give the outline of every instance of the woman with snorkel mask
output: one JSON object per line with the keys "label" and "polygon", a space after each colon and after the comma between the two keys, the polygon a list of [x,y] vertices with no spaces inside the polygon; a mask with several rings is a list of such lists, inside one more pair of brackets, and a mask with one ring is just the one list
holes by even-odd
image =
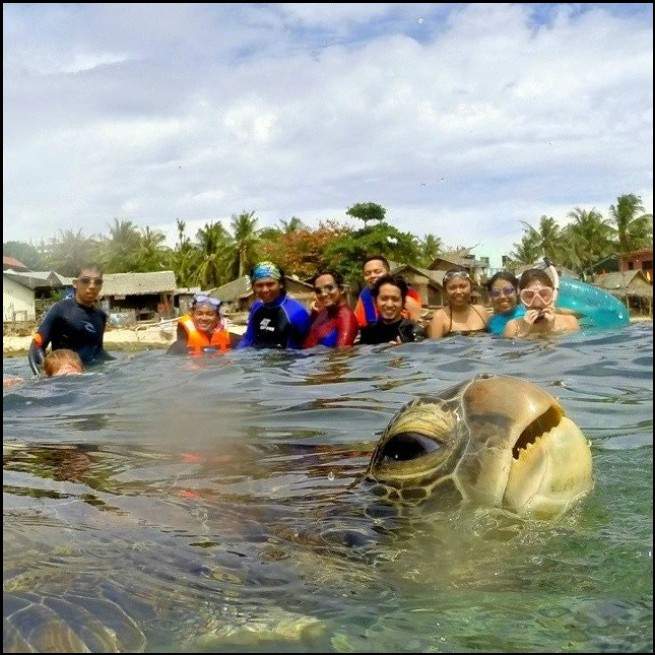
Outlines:
{"label": "woman with snorkel mask", "polygon": [[548,274],[540,269],[533,268],[525,271],[521,276],[519,283],[519,298],[525,309],[525,315],[520,318],[509,320],[502,334],[508,337],[523,337],[536,334],[547,334],[574,331],[579,330],[579,324],[577,318],[571,314],[564,314],[556,312],[554,283]]}

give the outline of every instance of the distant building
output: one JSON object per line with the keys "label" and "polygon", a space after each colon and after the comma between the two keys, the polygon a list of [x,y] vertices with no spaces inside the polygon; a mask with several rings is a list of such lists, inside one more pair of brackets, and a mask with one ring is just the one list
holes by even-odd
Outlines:
{"label": "distant building", "polygon": [[[250,279],[247,275],[243,276],[221,286],[210,290],[208,293],[222,301],[227,312],[231,313],[247,312],[256,299],[252,290]],[[299,301],[309,309],[314,299],[313,289],[312,285],[297,279],[289,276],[285,276],[286,289],[290,296]]]}
{"label": "distant building", "polygon": [[28,267],[18,260],[10,256],[3,255],[3,271],[10,269],[17,271],[29,271]]}
{"label": "distant building", "polygon": [[620,269],[619,256],[615,254],[603,258],[594,263],[591,267],[591,272],[595,275],[613,272],[618,272]]}
{"label": "distant building", "polygon": [[63,297],[67,289],[72,288],[72,278],[68,278],[53,271],[18,271],[13,269],[3,270],[3,322],[26,321],[35,321],[58,297],[56,292],[60,292],[59,297]]}
{"label": "distant building", "polygon": [[440,271],[446,271],[450,268],[457,266],[463,267],[469,272],[473,279],[479,282],[483,282],[487,276],[489,268],[489,257],[477,258],[471,253],[466,250],[461,250],[453,252],[445,252],[436,257],[428,267],[429,270]]}
{"label": "distant building", "polygon": [[446,271],[440,270],[431,270],[413,266],[413,265],[390,262],[391,273],[401,275],[407,282],[412,287],[418,292],[421,298],[421,304],[425,306],[436,306],[443,305],[444,300],[443,295],[443,277]]}
{"label": "distant building", "polygon": [[152,319],[171,318],[174,314],[174,298],[176,287],[174,271],[159,271],[157,272],[104,274],[100,305],[107,313],[126,313],[131,315],[135,321]]}
{"label": "distant building", "polygon": [[34,321],[36,317],[35,302],[35,292],[33,288],[30,288],[25,280],[16,279],[3,273],[3,323],[9,323],[19,321]]}
{"label": "distant building", "polygon": [[641,270],[649,281],[653,282],[653,252],[652,248],[648,249],[645,248],[640,250],[619,254],[619,270],[623,272],[626,271]]}
{"label": "distant building", "polygon": [[617,272],[596,275],[594,283],[624,301],[631,309],[646,313],[652,316],[652,307],[653,289],[652,282],[648,280],[644,272],[640,270]]}

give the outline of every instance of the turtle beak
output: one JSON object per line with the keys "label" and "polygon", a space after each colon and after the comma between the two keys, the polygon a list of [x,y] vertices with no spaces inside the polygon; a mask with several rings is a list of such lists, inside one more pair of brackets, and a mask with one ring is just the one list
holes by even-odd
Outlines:
{"label": "turtle beak", "polygon": [[482,504],[505,507],[516,513],[551,517],[560,514],[573,502],[592,488],[591,455],[587,441],[575,423],[567,417],[556,399],[543,389],[525,380],[500,376],[477,379],[466,391],[464,401],[471,441],[462,459],[460,474],[471,499]]}
{"label": "turtle beak", "polygon": [[591,452],[586,439],[576,424],[564,415],[560,407],[555,404],[544,416],[533,422],[521,433],[512,450],[512,462],[502,503],[514,513],[531,515],[541,518],[551,518],[561,515],[575,502],[592,488],[592,463]]}

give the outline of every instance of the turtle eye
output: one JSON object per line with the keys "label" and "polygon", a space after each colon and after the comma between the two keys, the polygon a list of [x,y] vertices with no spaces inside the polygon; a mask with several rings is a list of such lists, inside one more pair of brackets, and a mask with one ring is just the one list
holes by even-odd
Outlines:
{"label": "turtle eye", "polygon": [[397,434],[386,443],[380,455],[380,459],[383,463],[406,461],[410,461],[418,458],[435,451],[441,447],[439,443],[421,434],[414,432],[406,432]]}

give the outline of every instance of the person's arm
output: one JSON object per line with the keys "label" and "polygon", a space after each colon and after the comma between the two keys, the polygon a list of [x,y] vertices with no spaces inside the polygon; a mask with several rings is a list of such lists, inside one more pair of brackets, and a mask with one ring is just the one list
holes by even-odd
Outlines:
{"label": "person's arm", "polygon": [[170,345],[165,354],[178,355],[186,355],[188,351],[187,352],[186,338],[178,339]]}
{"label": "person's arm", "polygon": [[102,334],[100,336],[100,349],[95,359],[99,361],[111,361],[117,359],[111,355],[105,350],[104,345],[104,334],[106,329],[107,319],[107,315],[103,312],[104,317]]}
{"label": "person's arm", "polygon": [[299,303],[295,303],[292,307],[285,307],[290,325],[290,337],[288,341],[288,347],[297,349],[301,348],[304,341],[309,331],[311,325],[309,312]]}
{"label": "person's arm", "polygon": [[337,347],[347,347],[352,346],[357,336],[358,330],[358,324],[354,313],[350,310],[346,311],[342,309],[337,316]]}
{"label": "person's arm", "polygon": [[42,371],[44,357],[46,349],[52,339],[53,328],[55,329],[60,317],[60,307],[58,302],[50,308],[43,321],[32,338],[28,352],[28,362],[32,371],[36,375],[40,375]]}
{"label": "person's arm", "polygon": [[250,347],[254,345],[254,315],[256,310],[257,304],[254,304],[251,308],[248,318],[247,327],[246,331],[238,343],[237,348],[242,349],[240,348]]}
{"label": "person's arm", "polygon": [[405,301],[405,307],[409,319],[415,322],[419,321],[421,317],[422,311],[422,307],[419,301],[418,301],[413,297],[407,294]]}
{"label": "person's arm", "polygon": [[432,339],[438,339],[443,337],[444,331],[444,322],[446,317],[445,313],[443,309],[438,309],[434,314],[428,327],[428,337]]}

